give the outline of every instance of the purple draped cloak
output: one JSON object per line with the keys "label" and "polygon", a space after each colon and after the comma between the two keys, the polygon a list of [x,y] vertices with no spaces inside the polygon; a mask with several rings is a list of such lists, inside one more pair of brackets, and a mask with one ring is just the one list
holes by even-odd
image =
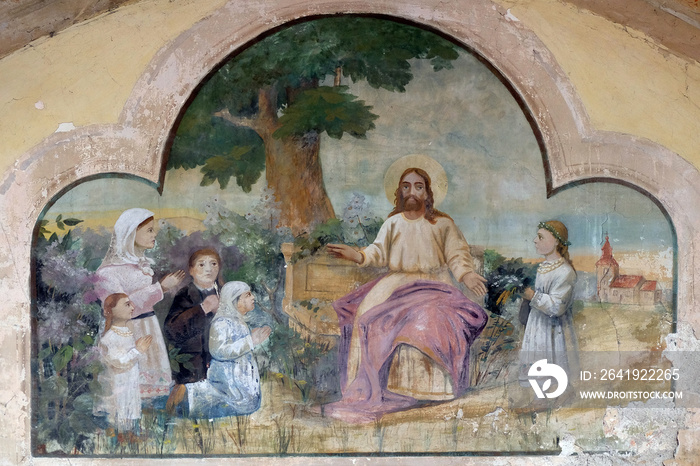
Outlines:
{"label": "purple draped cloak", "polygon": [[341,333],[339,348],[339,372],[343,398],[338,402],[324,406],[324,412],[349,422],[372,422],[387,413],[412,408],[421,404],[420,400],[388,391],[387,385],[389,370],[395,351],[402,343],[417,348],[451,375],[454,397],[462,396],[469,387],[469,358],[471,346],[486,325],[488,316],[482,308],[467,298],[459,289],[441,282],[420,280],[396,289],[386,301],[370,309],[359,318],[358,329],[360,333],[361,359],[356,378],[347,386],[347,369],[349,350],[357,309],[367,294],[379,281],[382,277],[368,283],[333,303],[338,316]]}

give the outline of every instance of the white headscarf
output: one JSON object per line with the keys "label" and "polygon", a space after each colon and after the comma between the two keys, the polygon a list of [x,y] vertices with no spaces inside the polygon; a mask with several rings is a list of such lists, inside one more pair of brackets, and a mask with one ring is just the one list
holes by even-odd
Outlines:
{"label": "white headscarf", "polygon": [[114,229],[109,248],[99,268],[111,265],[131,264],[139,266],[147,275],[153,275],[153,271],[150,266],[154,263],[152,260],[142,255],[138,256],[135,250],[135,237],[138,226],[146,220],[150,218],[154,217],[154,213],[148,210],[140,208],[134,208],[126,210],[122,213],[114,225]]}
{"label": "white headscarf", "polygon": [[219,310],[217,311],[217,315],[223,315],[237,317],[243,320],[243,317],[238,310],[237,306],[238,298],[242,295],[250,290],[249,285],[243,282],[237,281],[231,281],[233,282],[228,282],[221,288],[220,297],[220,302],[221,304]]}

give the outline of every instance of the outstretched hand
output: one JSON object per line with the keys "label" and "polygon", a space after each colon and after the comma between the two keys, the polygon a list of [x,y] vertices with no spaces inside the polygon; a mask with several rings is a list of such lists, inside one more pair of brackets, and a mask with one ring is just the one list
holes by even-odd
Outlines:
{"label": "outstretched hand", "polygon": [[160,281],[161,286],[164,292],[170,291],[171,290],[179,285],[181,281],[185,278],[185,273],[182,269],[173,273],[171,273],[162,278]]}
{"label": "outstretched hand", "polygon": [[341,244],[328,244],[327,247],[328,252],[331,256],[351,261],[359,264],[363,262],[364,256],[357,251],[353,248],[347,245]]}
{"label": "outstretched hand", "polygon": [[486,284],[487,280],[483,277],[475,272],[469,272],[462,277],[462,281],[466,286],[467,288],[480,297],[485,295],[487,292]]}
{"label": "outstretched hand", "polygon": [[272,331],[269,326],[262,326],[264,327],[255,328],[251,330],[251,335],[253,342],[253,344],[257,346],[259,344],[265,341],[270,335]]}

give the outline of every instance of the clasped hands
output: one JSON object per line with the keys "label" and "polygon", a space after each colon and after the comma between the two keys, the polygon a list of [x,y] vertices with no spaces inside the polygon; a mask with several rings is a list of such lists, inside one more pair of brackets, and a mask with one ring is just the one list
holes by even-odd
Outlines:
{"label": "clasped hands", "polygon": [[254,345],[258,346],[257,345],[265,341],[270,335],[272,331],[269,326],[265,326],[261,327],[255,328],[251,330],[251,337]]}

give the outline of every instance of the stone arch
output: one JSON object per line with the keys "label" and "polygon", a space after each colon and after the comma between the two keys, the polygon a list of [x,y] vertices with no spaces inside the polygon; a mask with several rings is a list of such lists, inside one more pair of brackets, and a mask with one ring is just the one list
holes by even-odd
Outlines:
{"label": "stone arch", "polygon": [[[486,2],[473,5],[456,16],[448,4],[414,5],[405,1],[369,5],[359,0],[341,4],[332,2],[310,5],[299,3],[284,7],[273,3],[261,6],[227,5],[195,25],[157,53],[136,84],[120,115],[118,124],[82,127],[66,135],[54,134],[24,157],[21,163],[28,168],[20,174],[28,178],[38,175],[40,160],[50,156],[55,163],[50,182],[28,198],[51,198],[67,185],[81,178],[108,172],[127,172],[159,184],[162,176],[164,154],[173,128],[189,98],[204,79],[227,57],[268,31],[289,22],[322,14],[357,13],[387,16],[427,26],[452,38],[478,53],[505,78],[527,108],[539,133],[544,152],[549,195],[569,183],[601,178],[614,179],[636,186],[658,200],[672,219],[678,235],[679,243],[692,250],[692,226],[697,219],[682,208],[692,198],[699,199],[700,176],[693,166],[673,152],[650,141],[621,134],[598,131],[592,127],[584,107],[573,86],[550,52],[535,34],[497,5]],[[679,303],[692,304],[693,298],[682,285],[679,289]],[[691,272],[691,263],[681,257],[678,270],[684,275]],[[42,206],[35,203],[30,210],[29,218],[36,219]],[[4,187],[7,194],[14,189],[9,178]],[[75,154],[80,154],[82,163],[74,167]],[[262,14],[268,21],[259,21]],[[27,218],[25,209],[20,218]]]}
{"label": "stone arch", "polygon": [[[570,183],[600,180],[617,180],[638,188],[656,199],[671,219],[682,254],[678,254],[678,320],[692,329],[700,329],[700,318],[692,313],[700,297],[695,281],[700,282],[700,272],[694,265],[700,258],[700,253],[694,243],[698,239],[699,213],[686,207],[700,204],[700,172],[677,154],[651,141],[629,135],[600,131],[592,127],[584,106],[572,84],[551,53],[536,35],[495,3],[481,2],[462,7],[457,0],[417,2],[401,0],[373,3],[358,0],[310,2],[278,0],[261,4],[231,2],[181,35],[158,52],[137,82],[116,124],[81,127],[70,133],[53,134],[17,161],[19,169],[4,179],[0,189],[6,208],[2,215],[3,224],[14,226],[13,237],[5,236],[5,246],[16,258],[16,272],[8,279],[19,292],[11,293],[7,305],[23,309],[23,333],[29,328],[27,289],[30,284],[30,268],[20,258],[30,257],[30,238],[38,218],[48,201],[81,180],[110,173],[128,173],[158,184],[162,177],[164,151],[183,108],[199,84],[224,59],[266,31],[290,21],[321,14],[357,13],[383,15],[430,27],[464,44],[484,57],[509,83],[529,110],[541,135],[550,196]],[[18,356],[27,367],[29,359],[28,342]],[[25,382],[25,396],[30,392]]]}

